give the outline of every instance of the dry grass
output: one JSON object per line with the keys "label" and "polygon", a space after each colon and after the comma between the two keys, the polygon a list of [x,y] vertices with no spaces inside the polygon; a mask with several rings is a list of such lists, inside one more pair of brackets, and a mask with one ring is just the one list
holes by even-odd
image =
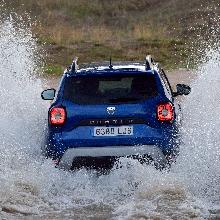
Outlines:
{"label": "dry grass", "polygon": [[[110,55],[116,60],[142,60],[146,54],[151,53],[167,67],[172,68],[177,65],[183,67],[186,63],[186,59],[188,51],[187,43],[193,39],[193,35],[191,30],[191,26],[197,26],[204,22],[204,14],[207,18],[206,7],[210,8],[217,5],[219,0],[210,0],[212,1],[198,0],[191,1],[185,0],[120,0],[95,0],[91,1],[85,0],[7,0],[6,3],[7,10],[14,10],[19,13],[23,14],[27,10],[33,19],[39,21],[37,26],[33,27],[34,32],[37,34],[39,43],[46,42],[46,46],[49,55],[47,62],[50,67],[64,66],[71,61],[72,56],[77,55],[83,62],[87,62],[101,60],[107,60]],[[57,70],[60,68],[53,68]]]}
{"label": "dry grass", "polygon": [[67,44],[70,45],[81,42],[91,42],[104,43],[109,40],[113,38],[114,34],[114,32],[110,29],[104,26],[99,26],[91,27],[85,28],[87,27],[77,28],[72,28],[68,26],[60,26],[59,25],[52,27],[50,30],[50,34],[52,38],[52,39],[56,44],[63,45]]}
{"label": "dry grass", "polygon": [[146,26],[141,25],[137,25],[132,29],[127,31],[115,29],[105,26],[106,25],[100,26],[94,26],[86,27],[86,26],[74,28],[70,26],[64,25],[55,25],[48,30],[44,30],[44,32],[51,36],[51,41],[56,44],[61,45],[71,45],[76,43],[85,42],[92,42],[96,43],[101,44],[112,41],[122,42],[126,41],[130,39],[134,41],[148,39],[158,39],[165,38],[165,31],[161,28],[158,30],[153,30]]}

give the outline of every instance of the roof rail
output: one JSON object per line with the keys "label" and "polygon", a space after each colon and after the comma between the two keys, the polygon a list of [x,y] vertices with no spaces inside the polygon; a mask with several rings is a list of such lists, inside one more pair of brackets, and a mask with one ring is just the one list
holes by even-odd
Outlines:
{"label": "roof rail", "polygon": [[70,71],[73,73],[75,73],[78,68],[78,57],[75,57],[72,62],[71,66],[70,67]]}
{"label": "roof rail", "polygon": [[151,55],[147,55],[145,59],[145,66],[146,70],[151,70],[153,66],[155,63]]}

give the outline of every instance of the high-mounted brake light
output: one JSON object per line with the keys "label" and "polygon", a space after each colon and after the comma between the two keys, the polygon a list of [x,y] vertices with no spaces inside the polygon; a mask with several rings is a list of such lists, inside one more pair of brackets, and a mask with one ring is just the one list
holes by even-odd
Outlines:
{"label": "high-mounted brake light", "polygon": [[167,102],[169,103],[163,103],[158,105],[157,108],[157,116],[159,121],[172,121],[174,117],[173,107],[171,103]]}
{"label": "high-mounted brake light", "polygon": [[49,115],[50,121],[51,124],[54,125],[63,125],[65,121],[66,117],[66,113],[64,108],[60,107],[53,107],[50,111]]}

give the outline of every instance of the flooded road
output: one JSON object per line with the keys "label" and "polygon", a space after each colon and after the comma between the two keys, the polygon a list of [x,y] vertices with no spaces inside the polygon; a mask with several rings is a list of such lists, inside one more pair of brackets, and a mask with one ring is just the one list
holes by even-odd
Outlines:
{"label": "flooded road", "polygon": [[150,166],[145,166],[134,160],[124,158],[120,160],[121,168],[112,170],[108,175],[99,175],[94,171],[81,170],[76,172],[68,172],[56,169],[51,161],[41,157],[40,148],[43,144],[47,113],[49,103],[41,101],[40,94],[44,83],[35,77],[40,70],[41,57],[30,30],[24,26],[16,27],[10,19],[6,19],[0,26],[0,101],[1,105],[0,130],[0,219],[113,219],[220,219],[220,122],[219,118],[220,106],[220,50],[207,50],[206,61],[201,63],[197,71],[197,77],[192,86],[192,93],[183,101],[184,121],[182,130],[183,142],[180,155],[176,163],[169,172],[161,172]]}

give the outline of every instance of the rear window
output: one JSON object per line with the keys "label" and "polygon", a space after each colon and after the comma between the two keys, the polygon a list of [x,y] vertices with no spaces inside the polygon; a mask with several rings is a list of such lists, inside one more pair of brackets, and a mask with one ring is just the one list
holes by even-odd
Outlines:
{"label": "rear window", "polygon": [[77,104],[109,104],[132,103],[136,103],[147,99],[153,97],[157,95],[157,88],[155,79],[153,75],[139,74],[133,75],[122,75],[100,76],[81,76],[67,78],[65,86],[64,94],[64,98],[73,102]]}

